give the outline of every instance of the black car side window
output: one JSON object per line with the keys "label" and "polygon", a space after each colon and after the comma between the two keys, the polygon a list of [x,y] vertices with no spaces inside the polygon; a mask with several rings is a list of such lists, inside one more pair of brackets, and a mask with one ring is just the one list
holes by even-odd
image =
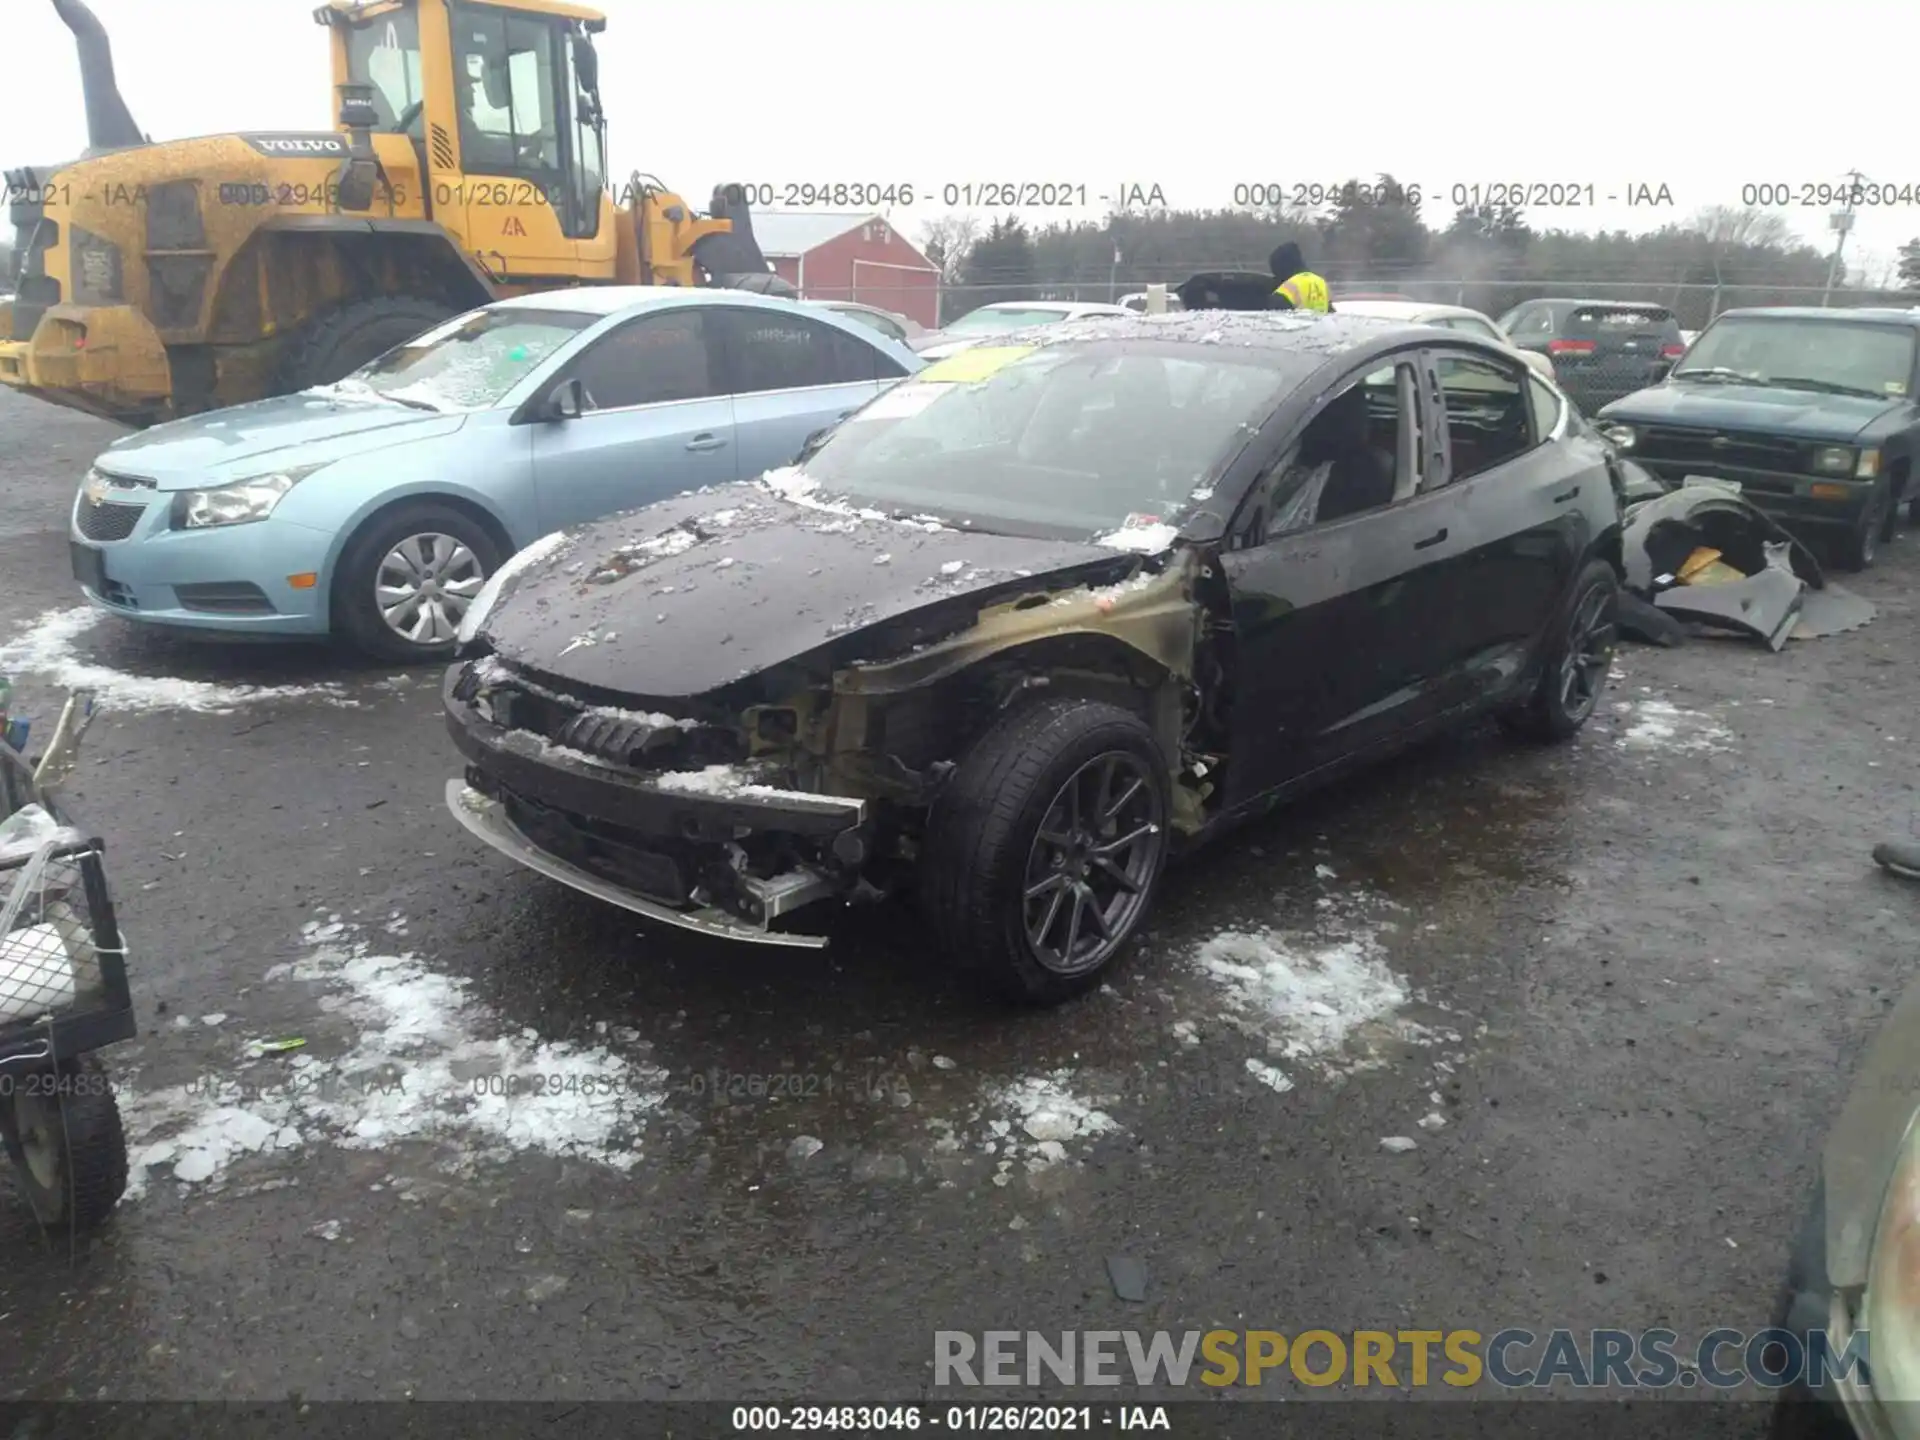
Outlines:
{"label": "black car side window", "polygon": [[1382,508],[1415,492],[1418,476],[1414,367],[1410,361],[1386,365],[1338,390],[1309,422],[1296,443],[1272,468],[1251,500],[1244,544],[1257,544],[1315,526]]}
{"label": "black car side window", "polygon": [[585,389],[588,408],[604,412],[636,406],[711,397],[716,395],[705,314],[696,308],[646,316],[626,324],[594,343],[577,361],[573,373]]}
{"label": "black car side window", "polygon": [[1520,367],[1486,357],[1442,353],[1435,356],[1435,366],[1444,399],[1448,439],[1452,457],[1450,480],[1455,482],[1476,475],[1521,455],[1533,447],[1532,402],[1528,399],[1527,373]]}
{"label": "black car side window", "polygon": [[854,335],[822,322],[778,311],[727,307],[723,312],[734,376],[734,393],[744,394],[875,381],[882,377],[880,351]]}

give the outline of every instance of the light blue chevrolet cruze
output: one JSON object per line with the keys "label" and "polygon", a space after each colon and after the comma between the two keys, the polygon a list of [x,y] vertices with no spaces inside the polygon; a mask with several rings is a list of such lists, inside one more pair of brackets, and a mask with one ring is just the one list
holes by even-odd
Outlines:
{"label": "light blue chevrolet cruze", "polygon": [[449,652],[465,609],[506,556],[548,532],[791,462],[806,440],[924,363],[902,344],[822,307],[742,291],[643,287],[576,288],[503,300],[461,316],[380,357],[338,384],[175,421],[121,439],[99,457],[82,484],[71,519],[73,569],[89,601],[130,620],[196,630],[275,637],[340,635],[383,659],[429,659]]}

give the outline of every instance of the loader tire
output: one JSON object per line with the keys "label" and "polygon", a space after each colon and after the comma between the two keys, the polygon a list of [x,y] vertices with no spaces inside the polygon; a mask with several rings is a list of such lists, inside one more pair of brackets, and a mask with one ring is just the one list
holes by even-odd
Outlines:
{"label": "loader tire", "polygon": [[289,394],[311,387],[334,383],[368,362],[458,313],[453,308],[434,300],[403,297],[374,297],[348,302],[314,317],[289,339],[282,354],[277,373],[279,393]]}

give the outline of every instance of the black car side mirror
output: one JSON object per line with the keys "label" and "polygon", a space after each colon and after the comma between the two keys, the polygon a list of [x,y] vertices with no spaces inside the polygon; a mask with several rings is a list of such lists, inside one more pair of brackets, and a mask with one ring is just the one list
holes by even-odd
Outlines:
{"label": "black car side mirror", "polygon": [[553,422],[578,419],[585,409],[585,390],[578,378],[571,378],[559,384],[549,397],[546,408],[546,417]]}
{"label": "black car side mirror", "polygon": [[830,436],[834,427],[823,427],[813,432],[806,438],[795,459],[794,464],[802,464],[819,450]]}

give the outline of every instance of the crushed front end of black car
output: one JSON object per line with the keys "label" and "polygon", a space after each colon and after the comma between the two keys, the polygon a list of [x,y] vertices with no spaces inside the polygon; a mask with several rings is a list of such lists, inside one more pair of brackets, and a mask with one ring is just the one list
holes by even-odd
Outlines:
{"label": "crushed front end of black car", "polygon": [[[802,522],[777,498],[749,488],[677,500],[600,529],[513,576],[515,594],[480,647],[448,670],[443,696],[448,726],[466,766],[447,786],[448,807],[469,831],[528,868],[643,916],[728,939],[818,947],[825,938],[788,927],[802,907],[881,898],[904,888],[914,871],[929,811],[967,741],[1027,691],[1103,695],[1154,715],[1168,754],[1180,753],[1201,620],[1191,552],[1124,553],[1091,545],[845,522],[816,512]],[[1197,830],[1211,786],[1201,779],[1175,797],[1174,828]],[[808,571],[805,599],[774,595],[768,575]]]}
{"label": "crushed front end of black car", "polygon": [[640,914],[731,938],[821,945],[818,937],[770,932],[771,922],[808,902],[853,891],[872,842],[868,802],[784,788],[794,768],[775,757],[748,758],[754,745],[735,728],[592,705],[561,695],[489,655],[450,669],[443,696],[451,734],[467,762],[464,778],[449,782],[449,805],[470,831],[529,867]]}

